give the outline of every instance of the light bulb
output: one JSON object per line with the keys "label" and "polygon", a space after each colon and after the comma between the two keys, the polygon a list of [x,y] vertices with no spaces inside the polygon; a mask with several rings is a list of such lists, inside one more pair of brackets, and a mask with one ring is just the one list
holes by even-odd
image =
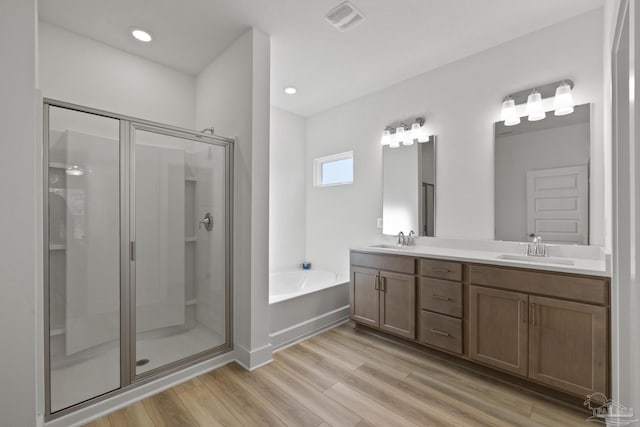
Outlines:
{"label": "light bulb", "polygon": [[416,130],[414,126],[417,125],[419,129],[419,124],[415,122],[412,126],[410,130],[405,132],[405,136],[404,145],[407,146],[412,145],[414,144],[414,140],[417,136],[416,135]]}
{"label": "light bulb", "polygon": [[515,102],[512,98],[508,97],[507,98],[502,105],[501,120],[504,121],[505,126],[512,126],[520,124],[520,118],[517,112]]}
{"label": "light bulb", "polygon": [[398,145],[402,143],[405,143],[407,138],[405,130],[403,126],[400,126],[396,128],[395,138]]}
{"label": "light bulb", "polygon": [[428,128],[424,124],[421,128],[420,135],[418,139],[418,142],[423,143],[428,142],[430,139],[430,135],[432,134]]}
{"label": "light bulb", "polygon": [[555,94],[554,105],[555,115],[560,116],[570,114],[574,112],[574,102],[571,88],[569,84],[563,82],[556,90]]}
{"label": "light bulb", "polygon": [[410,132],[410,137],[412,141],[420,138],[421,130],[421,126],[419,122],[416,122],[412,124]]}
{"label": "light bulb", "polygon": [[546,115],[543,107],[541,94],[535,90],[528,96],[527,105],[527,112],[529,121],[536,121],[544,119]]}
{"label": "light bulb", "polygon": [[382,146],[389,145],[391,144],[392,137],[390,131],[387,129],[385,129],[382,134],[381,143]]}

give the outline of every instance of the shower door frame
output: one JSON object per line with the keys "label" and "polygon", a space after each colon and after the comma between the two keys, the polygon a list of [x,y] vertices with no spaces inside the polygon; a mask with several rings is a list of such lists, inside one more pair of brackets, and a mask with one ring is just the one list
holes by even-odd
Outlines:
{"label": "shower door frame", "polygon": [[[43,153],[42,157],[43,177],[43,251],[44,273],[43,277],[44,347],[45,421],[54,420],[157,379],[233,350],[233,223],[234,139],[181,128],[48,98],[43,98]],[[49,229],[49,107],[54,107],[119,120],[119,216],[120,284],[120,387],[51,413],[50,312]],[[225,148],[225,252],[225,342],[220,345],[159,367],[139,375],[135,373],[136,354],[135,303],[135,269],[132,265],[135,261],[135,242],[131,238],[135,231],[135,147],[132,136],[136,129],[143,130]]]}

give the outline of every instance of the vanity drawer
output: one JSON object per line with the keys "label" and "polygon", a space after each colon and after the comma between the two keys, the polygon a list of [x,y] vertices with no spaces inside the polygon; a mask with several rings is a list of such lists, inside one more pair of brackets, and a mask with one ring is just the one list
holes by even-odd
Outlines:
{"label": "vanity drawer", "polygon": [[462,281],[462,264],[455,262],[438,260],[428,259],[420,259],[420,275],[424,276],[457,281]]}
{"label": "vanity drawer", "polygon": [[462,283],[452,282],[429,278],[420,278],[420,288],[419,292],[420,300],[420,308],[426,310],[455,317],[462,317]]}
{"label": "vanity drawer", "polygon": [[415,258],[410,256],[396,255],[386,255],[366,253],[356,252],[351,252],[351,264],[359,266],[366,267],[395,272],[410,274],[415,274]]}
{"label": "vanity drawer", "polygon": [[504,267],[497,267],[481,265],[471,265],[469,269],[470,283],[480,285],[501,288],[521,292],[574,300],[593,304],[604,305],[609,304],[609,279],[590,276],[582,276],[547,272],[543,272]]}
{"label": "vanity drawer", "polygon": [[458,354],[462,354],[462,320],[443,315],[421,310],[420,317],[419,340],[424,343],[450,351]]}

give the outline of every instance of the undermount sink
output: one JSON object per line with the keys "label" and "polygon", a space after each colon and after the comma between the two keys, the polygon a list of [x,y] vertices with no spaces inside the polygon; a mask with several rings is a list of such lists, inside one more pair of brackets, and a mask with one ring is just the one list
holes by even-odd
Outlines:
{"label": "undermount sink", "polygon": [[572,260],[556,258],[542,257],[509,254],[506,254],[497,256],[498,259],[510,260],[531,262],[540,263],[551,264],[574,265],[574,261]]}
{"label": "undermount sink", "polygon": [[395,244],[377,244],[375,245],[371,245],[368,247],[375,248],[391,249],[396,250],[409,250],[415,247],[416,246],[403,246]]}

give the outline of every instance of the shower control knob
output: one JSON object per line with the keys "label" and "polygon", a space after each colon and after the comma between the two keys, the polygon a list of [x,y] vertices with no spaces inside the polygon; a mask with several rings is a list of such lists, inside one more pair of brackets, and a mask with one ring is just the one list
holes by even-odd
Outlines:
{"label": "shower control knob", "polygon": [[199,225],[199,229],[204,225],[206,231],[211,231],[213,227],[213,217],[211,213],[207,212],[204,217],[200,222]]}

